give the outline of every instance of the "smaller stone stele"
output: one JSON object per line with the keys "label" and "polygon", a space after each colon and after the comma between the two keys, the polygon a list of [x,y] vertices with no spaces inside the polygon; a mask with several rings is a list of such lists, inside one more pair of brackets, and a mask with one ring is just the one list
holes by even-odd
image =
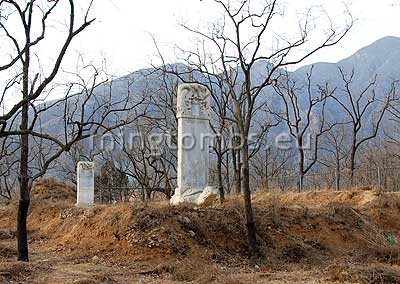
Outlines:
{"label": "smaller stone stele", "polygon": [[89,206],[94,205],[94,162],[78,162],[77,167],[77,206]]}
{"label": "smaller stone stele", "polygon": [[209,163],[209,149],[211,133],[209,124],[210,116],[210,93],[207,87],[199,84],[181,84],[178,89],[177,104],[178,133],[177,178],[177,187],[174,195],[169,202],[173,205],[184,203],[202,204],[209,197],[218,193],[216,189],[208,185]]}

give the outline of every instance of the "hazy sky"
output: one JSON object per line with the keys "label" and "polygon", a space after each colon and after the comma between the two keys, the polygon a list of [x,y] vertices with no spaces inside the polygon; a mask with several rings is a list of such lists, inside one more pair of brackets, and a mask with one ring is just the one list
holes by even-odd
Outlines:
{"label": "hazy sky", "polygon": [[[173,58],[172,51],[173,44],[187,45],[188,37],[178,25],[183,21],[188,22],[193,26],[211,21],[218,15],[211,0],[153,0],[139,1],[117,0],[101,0],[96,3],[92,14],[98,19],[91,28],[80,38],[76,47],[90,57],[96,58],[105,57],[112,72],[122,74],[144,67],[148,67],[152,57],[155,53],[154,45],[148,33],[153,34],[160,43],[165,51]],[[337,46],[328,49],[312,57],[307,63],[322,61],[334,62],[349,56],[360,48],[378,39],[388,35],[400,36],[399,20],[400,12],[400,0],[354,0],[346,2],[356,22],[350,34]],[[323,5],[331,17],[333,22],[342,20],[345,7],[342,0],[287,0],[283,2],[291,9],[297,11],[315,5]]]}
{"label": "hazy sky", "polygon": [[[97,66],[102,58],[106,59],[109,73],[118,76],[143,68],[148,67],[157,60],[155,56],[156,50],[150,34],[154,35],[163,53],[170,62],[175,61],[174,45],[193,50],[193,38],[180,27],[180,23],[184,22],[192,27],[201,29],[221,16],[221,10],[215,9],[219,7],[211,0],[95,0],[91,15],[97,19],[92,25],[75,39],[64,62],[64,70],[71,70],[76,64],[76,52],[82,53],[86,61],[94,60]],[[345,18],[344,12],[347,6],[355,20],[355,24],[350,33],[339,45],[320,51],[302,65],[320,61],[335,62],[352,54],[361,48],[385,36],[400,36],[399,20],[400,16],[400,0],[344,0],[279,0],[286,12],[284,18],[278,18],[277,24],[273,27],[275,34],[292,33],[290,29],[294,28],[293,34],[296,34],[298,26],[297,17],[309,7],[323,7],[327,12],[334,23],[343,27]],[[65,40],[65,33],[61,33],[59,28],[64,20],[58,17],[69,16],[65,12],[67,1],[63,1],[52,19],[54,26],[50,25],[45,43],[35,51],[43,68],[50,67],[61,47],[61,43]],[[7,62],[9,55],[7,49],[3,47],[0,51],[1,62]],[[80,8],[86,7],[91,0],[80,0],[75,3]],[[323,18],[321,13],[316,13],[312,15]],[[261,2],[266,0],[251,0]],[[14,26],[12,21],[9,26]]]}
{"label": "hazy sky", "polygon": [[[91,14],[97,20],[74,41],[63,63],[63,70],[68,72],[60,72],[55,84],[62,83],[69,80],[69,72],[82,74],[82,69],[73,69],[77,66],[76,53],[84,54],[85,62],[80,66],[85,66],[91,60],[97,67],[105,57],[109,74],[119,76],[144,68],[150,67],[152,62],[156,63],[156,50],[150,34],[154,35],[163,53],[171,63],[176,61],[173,45],[194,49],[192,40],[179,24],[184,22],[193,27],[204,28],[206,24],[221,16],[221,10],[217,10],[215,3],[211,0],[96,0]],[[312,6],[323,6],[334,23],[342,26],[345,18],[344,12],[347,5],[355,20],[355,24],[350,33],[338,45],[323,50],[307,60],[301,65],[322,61],[335,62],[349,56],[361,48],[385,36],[400,36],[399,20],[400,16],[400,0],[345,0],[346,6],[342,0],[279,0],[286,9],[285,17],[278,22],[274,29],[275,34],[281,35],[285,31],[291,33],[289,22],[297,28],[297,17],[306,9]],[[60,17],[69,16],[65,11],[68,7],[67,2],[63,0],[52,20],[55,26],[49,25],[45,43],[35,49],[35,58],[45,74],[48,74],[55,57],[58,53],[65,38],[62,28],[64,20]],[[10,56],[4,42],[1,42],[2,46],[0,53],[1,62],[7,62]],[[13,105],[18,98],[13,92],[6,100],[6,107]],[[90,0],[80,0],[75,2],[77,7],[87,7]],[[0,73],[0,82],[4,82],[8,75]],[[19,19],[15,19],[8,23],[9,27],[13,27],[15,22]],[[252,0],[253,2],[266,0]],[[313,15],[322,16],[318,13]]]}

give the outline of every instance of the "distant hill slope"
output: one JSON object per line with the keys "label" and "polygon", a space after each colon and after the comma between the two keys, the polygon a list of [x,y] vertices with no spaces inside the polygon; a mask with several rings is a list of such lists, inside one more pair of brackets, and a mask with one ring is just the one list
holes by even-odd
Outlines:
{"label": "distant hill slope", "polygon": [[315,81],[328,81],[334,86],[341,86],[342,84],[338,70],[338,67],[343,68],[347,73],[354,69],[355,73],[354,88],[355,90],[360,89],[373,79],[375,75],[378,75],[378,85],[386,91],[392,81],[400,78],[400,68],[399,64],[400,60],[400,38],[396,37],[385,37],[361,49],[351,56],[336,63],[327,63],[323,62],[305,66],[300,68],[293,72],[296,77],[300,77],[310,70],[311,66],[314,66]]}
{"label": "distant hill slope", "polygon": [[[331,63],[321,62],[310,65],[304,66],[290,73],[291,77],[304,80],[307,74],[313,65],[313,83],[322,83],[329,82],[331,87],[337,87],[339,91],[343,89],[343,83],[337,67],[342,67],[348,74],[353,68],[355,72],[355,76],[352,88],[355,93],[363,88],[373,79],[375,75],[378,75],[377,93],[379,97],[390,88],[390,83],[396,79],[400,79],[400,69],[398,65],[400,61],[400,38],[394,37],[385,37],[361,49],[351,56],[336,63]],[[113,101],[118,101],[125,97],[129,91],[131,94],[131,100],[136,100],[141,96],[147,92],[159,92],[163,87],[162,77],[160,72],[150,68],[136,71],[130,74],[117,79],[112,82],[111,97]],[[41,126],[50,130],[50,133],[59,131],[62,127],[61,126],[60,114],[63,110],[63,105],[58,107],[41,115]],[[109,95],[110,82],[96,88],[95,93],[95,99],[87,106],[94,109],[96,106],[95,100]],[[267,66],[268,62],[262,62],[253,68],[256,70],[261,70]],[[181,64],[174,64],[169,66],[182,70],[188,67]],[[275,97],[270,97],[269,102],[273,105],[277,105],[280,101],[275,101]],[[198,73],[195,77],[199,81],[207,82],[207,79],[201,77]],[[254,81],[262,79],[257,72],[254,72]],[[332,112],[336,113],[338,109],[331,109]]]}

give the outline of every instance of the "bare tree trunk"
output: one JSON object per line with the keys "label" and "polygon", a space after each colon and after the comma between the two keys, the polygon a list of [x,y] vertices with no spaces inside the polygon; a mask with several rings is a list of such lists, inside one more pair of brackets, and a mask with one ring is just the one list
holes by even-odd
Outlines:
{"label": "bare tree trunk", "polygon": [[300,170],[299,175],[298,187],[298,191],[300,194],[303,190],[304,186],[304,172],[303,174]]}
{"label": "bare tree trunk", "polygon": [[151,195],[152,191],[148,189],[145,190],[146,196],[146,201],[149,202],[151,201]]}
{"label": "bare tree trunk", "polygon": [[218,188],[220,196],[220,200],[221,204],[225,201],[225,194],[223,185],[222,168],[222,157],[221,152],[222,148],[221,143],[221,139],[218,139],[217,142],[218,151],[217,156],[217,166],[218,184]]}
{"label": "bare tree trunk", "polygon": [[[355,132],[353,132],[352,145],[351,144],[350,161],[350,186],[353,187],[354,185],[354,178],[355,164],[356,146],[357,141],[356,140],[356,136]],[[353,131],[355,131],[354,129]]]}
{"label": "bare tree trunk", "polygon": [[165,173],[166,180],[165,183],[165,194],[168,200],[170,200],[172,196],[172,187],[169,179],[167,173]]}
{"label": "bare tree trunk", "polygon": [[129,199],[128,194],[129,196],[128,192],[128,189],[127,186],[124,190],[124,200],[125,204],[127,202],[129,202]]}
{"label": "bare tree trunk", "polygon": [[232,151],[233,165],[233,183],[234,191],[236,194],[240,194],[241,192],[241,183],[240,170],[241,172],[240,165],[240,151],[238,150],[233,149]]}
{"label": "bare tree trunk", "polygon": [[268,149],[266,149],[265,154],[266,154],[265,161],[265,188],[267,191],[269,188],[268,172]]}
{"label": "bare tree trunk", "polygon": [[305,158],[303,146],[301,141],[300,139],[298,145],[299,151],[298,149],[299,153],[299,181],[298,190],[300,194],[303,190],[304,182],[304,166]]}
{"label": "bare tree trunk", "polygon": [[165,180],[165,192],[164,192],[168,200],[170,200],[172,196],[172,187],[171,183],[170,178],[163,162],[161,162],[163,169],[163,173]]}
{"label": "bare tree trunk", "polygon": [[223,185],[222,168],[222,161],[221,157],[218,157],[217,167],[218,177],[218,187],[220,195],[220,201],[222,204],[225,200],[225,194]]}
{"label": "bare tree trunk", "polygon": [[[27,237],[27,219],[30,201],[29,187],[28,168],[28,164],[29,144],[27,135],[21,135],[21,146],[20,169],[20,197],[18,210],[17,225],[17,233],[18,261],[29,262],[28,246]],[[23,117],[21,125],[21,129],[27,129],[28,123],[28,111],[27,113],[28,106],[26,105],[23,109]]]}
{"label": "bare tree trunk", "polygon": [[336,191],[340,191],[340,179],[341,177],[340,170],[336,169],[335,178],[335,189]]}
{"label": "bare tree trunk", "polygon": [[237,168],[237,178],[238,176],[237,183],[237,192],[240,194],[242,191],[242,167],[241,154],[239,150],[237,153],[237,163],[238,161]]}
{"label": "bare tree trunk", "polygon": [[112,205],[113,198],[112,189],[110,185],[109,186],[109,190],[108,188],[109,194],[109,201],[108,199],[110,205],[111,203]]}
{"label": "bare tree trunk", "polygon": [[227,193],[230,194],[231,194],[231,190],[230,177],[230,170],[229,155],[229,151],[227,151],[226,154],[226,185]]}
{"label": "bare tree trunk", "polygon": [[103,188],[100,188],[100,201],[102,205],[104,202],[104,192]]}
{"label": "bare tree trunk", "polygon": [[247,141],[242,149],[242,157],[243,163],[242,167],[243,177],[243,188],[245,208],[246,222],[248,242],[248,251],[249,257],[253,257],[257,255],[257,251],[256,230],[254,221],[253,212],[251,201],[251,194],[250,187],[249,172],[248,149]]}
{"label": "bare tree trunk", "polygon": [[340,161],[339,157],[336,157],[336,165],[335,182],[335,187],[336,191],[339,191],[340,189],[340,184],[341,174],[340,169],[341,171],[340,166]]}
{"label": "bare tree trunk", "polygon": [[146,200],[145,190],[142,184],[140,194],[141,200],[143,203],[147,201]]}
{"label": "bare tree trunk", "polygon": [[[20,195],[17,220],[17,237],[18,261],[29,262],[27,234],[27,219],[30,201],[30,193],[28,171],[29,143],[29,138],[27,134],[20,134],[20,146],[21,150],[20,155],[20,175],[19,179],[20,185]],[[29,92],[29,56],[30,58],[29,49],[25,53],[25,63],[23,67],[23,97],[27,99]],[[22,131],[28,130],[29,116],[29,104],[25,103],[22,108],[22,113],[20,129]]]}

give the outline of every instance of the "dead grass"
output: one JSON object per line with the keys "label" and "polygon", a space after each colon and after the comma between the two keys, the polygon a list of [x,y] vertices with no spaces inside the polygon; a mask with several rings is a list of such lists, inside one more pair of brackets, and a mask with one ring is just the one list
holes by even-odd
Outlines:
{"label": "dead grass", "polygon": [[344,283],[348,282],[353,283],[378,284],[389,284],[387,283],[395,284],[400,283],[400,271],[399,267],[395,267],[383,264],[371,264],[364,266],[358,265],[340,266],[336,266],[331,268],[330,275],[331,273],[330,280],[335,282]]}
{"label": "dead grass", "polygon": [[6,259],[10,258],[18,256],[17,255],[17,251],[13,248],[4,248],[0,247],[0,260],[1,258]]}
{"label": "dead grass", "polygon": [[0,229],[0,240],[2,240],[13,239],[16,235],[15,231],[10,229]]}
{"label": "dead grass", "polygon": [[183,262],[179,262],[174,264],[172,268],[170,268],[171,279],[174,281],[185,282],[191,282],[195,281],[200,284],[205,284],[210,283],[216,280],[218,274],[218,270],[214,266],[210,265],[205,265],[203,261],[192,259],[187,259]]}
{"label": "dead grass", "polygon": [[65,183],[54,178],[46,178],[40,180],[34,184],[31,193],[32,200],[36,200],[36,202],[51,201],[55,203],[59,203],[60,201],[75,202],[76,198],[76,193],[74,187],[70,186]]}
{"label": "dead grass", "polygon": [[338,204],[356,207],[368,207],[375,204],[374,202],[382,201],[383,200],[388,201],[389,199],[384,197],[392,196],[390,197],[396,196],[395,200],[400,201],[398,194],[387,193],[383,194],[373,189],[369,190],[363,190],[355,189],[353,190],[336,192],[336,191],[327,190],[323,191],[298,193],[291,192],[282,194],[283,193],[277,193],[273,190],[256,192],[252,197],[255,205],[271,204],[278,194],[280,204],[288,206],[300,206],[317,207],[330,206]]}
{"label": "dead grass", "polygon": [[21,275],[26,276],[30,274],[30,270],[27,266],[27,265],[20,263],[16,263],[14,264],[2,265],[0,268],[0,279],[3,278],[3,281],[7,281],[18,280],[18,279]]}
{"label": "dead grass", "polygon": [[[136,274],[172,282],[193,283],[311,283],[313,278],[328,277],[327,281],[371,283],[400,283],[387,281],[397,281],[400,256],[398,217],[400,213],[400,193],[378,193],[373,190],[337,192],[330,191],[281,194],[277,192],[256,192],[253,197],[254,211],[261,257],[251,265],[247,258],[245,220],[241,196],[229,196],[226,203],[221,206],[216,198],[206,206],[196,207],[189,205],[172,207],[164,202],[152,204],[136,204],[98,205],[88,208],[76,207],[74,189],[54,180],[46,180],[35,184],[28,223],[33,251],[45,251],[52,255],[67,257],[68,261],[89,263],[95,266],[100,264],[108,265],[143,264],[144,268],[137,270]],[[0,207],[0,258],[9,261],[15,258],[15,250],[1,243],[14,243],[15,233],[12,229],[15,225],[16,202]],[[0,279],[16,282],[34,277],[46,270],[39,270],[34,266],[17,266],[0,267]],[[117,278],[98,273],[79,278],[76,283],[120,283]],[[351,266],[338,265],[329,266],[339,260],[347,260]],[[388,241],[388,234],[393,238],[393,242]]]}

